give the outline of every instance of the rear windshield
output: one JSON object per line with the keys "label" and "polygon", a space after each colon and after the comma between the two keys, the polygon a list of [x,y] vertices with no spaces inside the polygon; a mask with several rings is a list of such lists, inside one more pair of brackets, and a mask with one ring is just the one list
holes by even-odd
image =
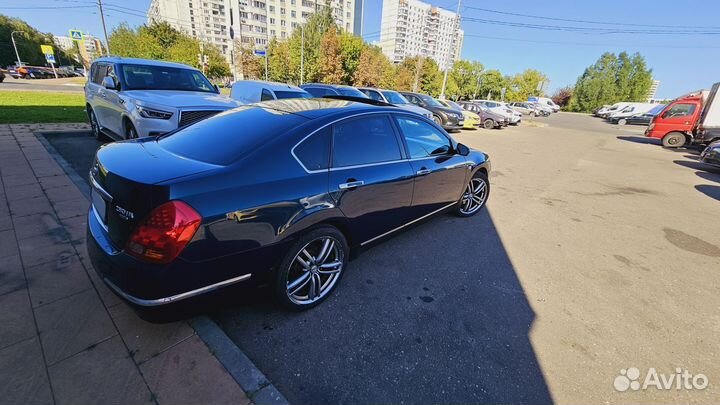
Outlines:
{"label": "rear windshield", "polygon": [[274,91],[275,95],[278,99],[303,98],[312,98],[313,96],[305,91]]}
{"label": "rear windshield", "polygon": [[294,114],[252,106],[245,106],[223,113],[189,126],[178,131],[162,137],[158,141],[159,145],[172,153],[195,160],[216,164],[225,165],[233,162],[271,138],[277,136],[302,123],[306,119]]}

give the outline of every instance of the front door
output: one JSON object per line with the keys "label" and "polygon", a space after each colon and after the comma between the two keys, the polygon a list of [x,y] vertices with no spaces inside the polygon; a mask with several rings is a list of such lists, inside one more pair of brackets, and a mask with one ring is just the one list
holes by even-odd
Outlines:
{"label": "front door", "polygon": [[400,140],[389,116],[384,114],[370,114],[344,120],[333,125],[333,142],[329,189],[338,206],[348,220],[352,235],[357,235],[356,243],[363,243],[408,222],[413,190],[413,170],[403,153]]}
{"label": "front door", "polygon": [[430,213],[458,201],[466,185],[471,166],[464,156],[455,153],[452,142],[445,133],[434,125],[415,117],[402,115],[398,115],[396,119],[406,145],[415,176],[414,190],[412,202],[413,214],[417,217]]}
{"label": "front door", "polygon": [[666,134],[670,132],[677,131],[685,132],[691,130],[700,112],[697,104],[692,102],[680,102],[672,105],[656,118],[651,136],[661,138]]}

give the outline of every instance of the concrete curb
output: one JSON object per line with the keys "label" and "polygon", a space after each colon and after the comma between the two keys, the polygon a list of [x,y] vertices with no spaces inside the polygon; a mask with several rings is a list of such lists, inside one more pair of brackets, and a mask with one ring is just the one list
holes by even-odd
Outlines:
{"label": "concrete curb", "polygon": [[[208,347],[210,351],[224,367],[253,403],[259,405],[289,405],[288,401],[254,364],[211,318],[205,316],[200,316],[188,321],[190,325]],[[90,188],[86,180],[77,174],[72,167],[45,138],[42,134],[54,134],[86,132],[82,130],[67,130],[65,131],[37,131],[33,132],[36,137],[46,149],[52,158],[62,167],[66,174],[88,200],[90,199]]]}

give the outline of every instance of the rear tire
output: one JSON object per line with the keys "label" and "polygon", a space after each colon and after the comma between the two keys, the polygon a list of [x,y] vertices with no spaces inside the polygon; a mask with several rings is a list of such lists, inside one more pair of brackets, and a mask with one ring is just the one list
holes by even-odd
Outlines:
{"label": "rear tire", "polygon": [[665,148],[679,148],[685,145],[686,141],[686,138],[684,134],[680,132],[671,132],[667,134],[662,138],[662,146]]}
{"label": "rear tire", "polygon": [[627,120],[623,118],[619,120],[618,120],[617,124],[621,126],[623,126],[627,124]]}
{"label": "rear tire", "polygon": [[493,129],[495,126],[495,122],[491,119],[486,119],[483,123],[483,127],[486,129]]}
{"label": "rear tire", "polygon": [[92,108],[88,108],[88,118],[90,122],[91,128],[91,132],[94,138],[99,141],[104,141],[105,137],[102,133],[99,126],[96,116]]}
{"label": "rear tire", "polygon": [[318,305],[330,296],[339,283],[346,268],[350,252],[345,236],[337,228],[327,225],[322,225],[311,230],[300,237],[291,247],[276,272],[273,290],[276,300],[285,307],[294,311],[303,311],[314,307]]}

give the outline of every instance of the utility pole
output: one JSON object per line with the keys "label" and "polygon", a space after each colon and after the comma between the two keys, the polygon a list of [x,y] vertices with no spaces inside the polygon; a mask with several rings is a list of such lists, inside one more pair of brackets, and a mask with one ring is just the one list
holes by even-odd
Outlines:
{"label": "utility pole", "polygon": [[304,81],[304,26],[306,24],[301,25],[301,51],[300,72],[300,83],[298,84],[302,85]]}
{"label": "utility pole", "polygon": [[416,64],[416,68],[415,77],[413,88],[413,92],[417,92],[419,87],[420,74],[423,64],[424,61],[422,56],[418,56],[418,60]]}
{"label": "utility pole", "polygon": [[[454,44],[457,45],[458,38],[458,34],[460,27],[460,16],[461,0],[458,0],[456,15],[457,21],[457,25],[454,33],[455,39]],[[447,84],[448,77],[449,71],[451,67],[449,63],[449,57],[448,59],[448,65],[445,70],[440,99],[445,99],[445,92]],[[452,48],[451,52],[455,52],[457,50]],[[455,56],[453,56],[453,64],[454,62]]]}
{"label": "utility pole", "polygon": [[18,65],[18,67],[22,67],[22,62],[19,56],[19,55],[14,38],[14,34],[16,33],[20,33],[25,34],[25,32],[23,31],[12,31],[11,34],[11,40],[16,54]]}
{"label": "utility pole", "polygon": [[102,4],[102,0],[98,0],[98,4],[102,23],[106,42],[105,47],[106,45],[106,55],[108,56],[110,55],[109,44],[108,36],[105,22]]}
{"label": "utility pole", "polygon": [[477,80],[476,89],[474,93],[473,94],[473,99],[476,99],[479,92],[479,90],[481,82],[481,74],[479,74]]}

